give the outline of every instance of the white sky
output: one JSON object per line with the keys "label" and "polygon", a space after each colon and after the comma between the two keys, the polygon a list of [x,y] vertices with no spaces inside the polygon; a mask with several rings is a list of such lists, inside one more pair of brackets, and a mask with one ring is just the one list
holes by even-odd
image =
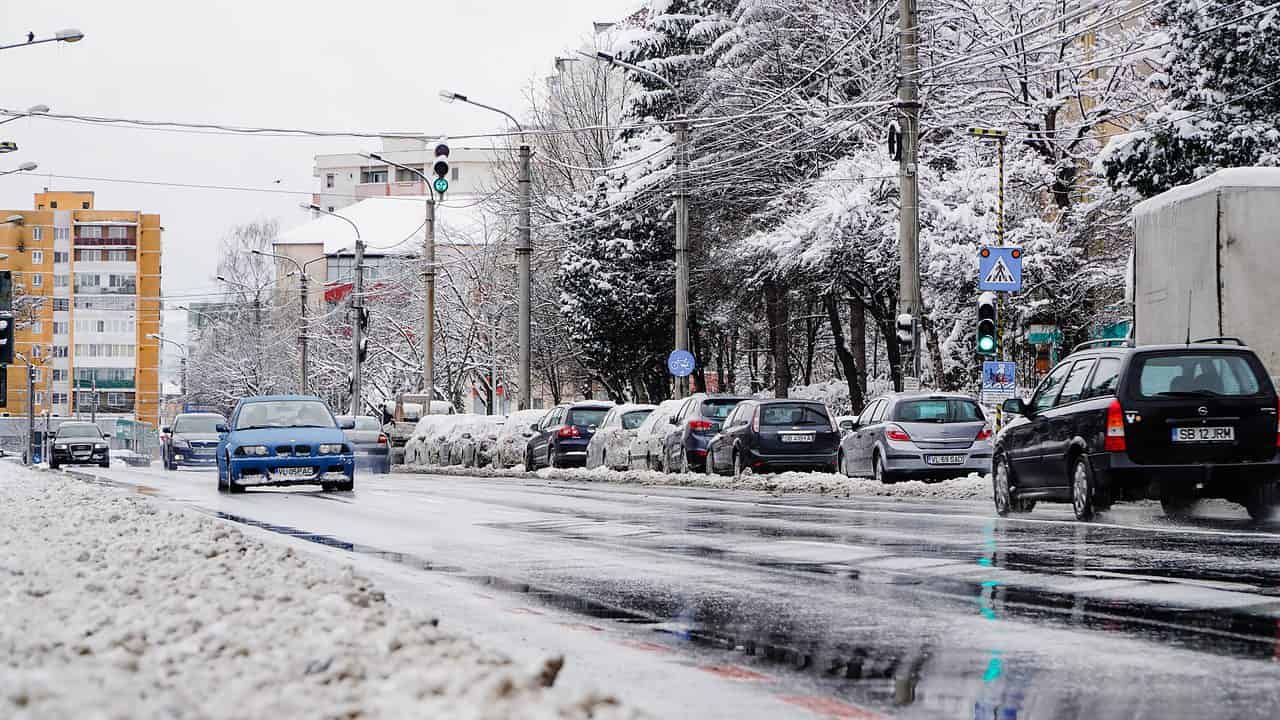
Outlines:
{"label": "white sky", "polygon": [[[447,88],[519,114],[527,85],[550,74],[554,57],[580,46],[596,21],[617,21],[640,5],[642,0],[556,0],[534,4],[525,0],[197,0],[64,0],[60,2],[0,0],[0,43],[24,41],[28,29],[45,38],[61,28],[80,28],[86,38],[77,44],[55,43],[0,51],[0,107],[19,109],[46,103],[54,112],[257,126],[371,130],[413,130],[456,135],[500,128],[501,119],[471,105],[441,103],[437,91]],[[41,189],[94,190],[96,207],[159,212],[164,228],[164,292],[168,297],[212,290],[218,240],[231,225],[265,217],[278,218],[284,230],[309,219],[297,206],[318,186],[310,171],[314,154],[377,149],[377,140],[265,138],[147,131],[24,118],[0,127],[0,138],[18,142],[20,152],[0,156],[0,170],[28,161],[40,163],[36,174],[0,176],[0,208],[31,208],[33,194]],[[299,194],[199,190],[62,178],[58,175],[299,190]],[[168,312],[165,331],[181,335],[182,313]]]}

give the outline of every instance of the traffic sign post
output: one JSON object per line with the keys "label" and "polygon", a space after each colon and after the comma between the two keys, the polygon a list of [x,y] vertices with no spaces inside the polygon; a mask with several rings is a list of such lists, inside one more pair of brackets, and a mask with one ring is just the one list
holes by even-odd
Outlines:
{"label": "traffic sign post", "polygon": [[979,252],[979,266],[978,289],[982,291],[1003,292],[1020,292],[1022,283],[1022,265],[1023,253],[1021,248],[1014,246],[983,246]]}
{"label": "traffic sign post", "polygon": [[686,350],[681,349],[677,349],[670,354],[667,360],[667,366],[670,374],[676,377],[681,378],[691,375],[695,367],[695,359],[692,353]]}

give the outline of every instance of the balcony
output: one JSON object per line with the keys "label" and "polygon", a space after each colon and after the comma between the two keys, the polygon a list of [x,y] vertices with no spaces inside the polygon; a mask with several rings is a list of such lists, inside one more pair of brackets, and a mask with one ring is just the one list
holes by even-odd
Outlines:
{"label": "balcony", "polygon": [[75,292],[78,295],[121,295],[128,296],[137,295],[136,282],[115,286],[76,285]]}
{"label": "balcony", "polygon": [[[124,380],[98,380],[96,384],[99,392],[107,390],[132,390],[136,387],[133,378]],[[94,382],[90,379],[79,378],[74,385],[77,389],[93,391]]]}
{"label": "balcony", "polygon": [[424,196],[428,190],[426,184],[418,180],[413,181],[394,181],[378,183],[363,183],[355,185],[355,194],[357,198],[362,199],[374,197],[407,196]]}

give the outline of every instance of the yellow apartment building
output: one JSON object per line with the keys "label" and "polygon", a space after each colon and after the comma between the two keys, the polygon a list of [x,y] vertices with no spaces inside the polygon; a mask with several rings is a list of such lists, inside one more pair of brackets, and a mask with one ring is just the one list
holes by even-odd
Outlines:
{"label": "yellow apartment building", "polygon": [[[0,210],[0,252],[8,257],[0,260],[0,269],[12,272],[16,329],[14,351],[38,367],[33,400],[36,413],[65,417],[128,418],[158,426],[160,409],[160,342],[148,336],[160,333],[161,229],[159,215],[139,212],[95,209],[93,192],[48,191],[35,194],[33,210]],[[29,405],[25,361],[17,358],[8,368],[0,411],[25,416]]]}

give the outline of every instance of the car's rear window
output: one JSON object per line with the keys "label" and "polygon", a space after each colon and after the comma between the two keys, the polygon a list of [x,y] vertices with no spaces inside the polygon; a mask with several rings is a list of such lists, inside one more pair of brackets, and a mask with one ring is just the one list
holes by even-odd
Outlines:
{"label": "car's rear window", "polygon": [[220,423],[225,422],[224,418],[209,416],[189,416],[187,417],[179,417],[175,421],[172,429],[174,433],[193,433],[197,434],[201,433],[210,434],[216,433],[216,426]]}
{"label": "car's rear window", "polygon": [[704,401],[701,406],[701,413],[703,417],[718,419],[723,419],[729,415],[732,410],[742,401],[737,399],[714,399]]}
{"label": "car's rear window", "polygon": [[924,398],[900,402],[894,407],[893,420],[904,422],[949,423],[980,422],[985,419],[983,413],[975,401],[960,398]]}
{"label": "car's rear window", "polygon": [[604,417],[608,412],[608,408],[579,408],[575,409],[569,409],[565,425],[586,426],[599,425]]}
{"label": "car's rear window", "polygon": [[376,418],[369,416],[360,416],[355,419],[355,430],[362,431],[371,431],[380,430],[381,426]]}
{"label": "car's rear window", "polygon": [[637,429],[642,425],[647,417],[651,414],[652,410],[640,410],[626,413],[622,416],[622,427],[627,430]]}
{"label": "car's rear window", "polygon": [[830,421],[825,409],[814,405],[804,404],[771,404],[760,407],[760,425],[765,426],[785,426],[818,425],[830,426]]}
{"label": "car's rear window", "polygon": [[1251,362],[1249,356],[1239,353],[1207,352],[1182,353],[1140,356],[1135,364],[1136,395],[1143,399],[1190,397],[1239,397],[1257,395],[1262,391],[1263,384],[1260,367]]}

